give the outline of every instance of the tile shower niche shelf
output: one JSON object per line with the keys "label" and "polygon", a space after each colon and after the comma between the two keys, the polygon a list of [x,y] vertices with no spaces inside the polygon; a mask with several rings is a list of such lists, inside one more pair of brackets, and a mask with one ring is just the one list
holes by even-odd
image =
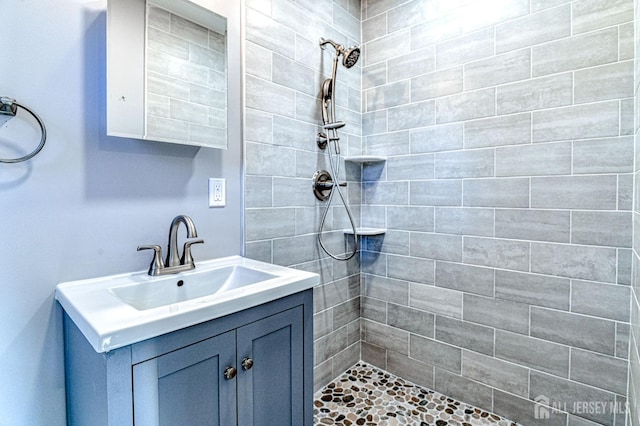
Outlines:
{"label": "tile shower niche shelf", "polygon": [[[382,235],[386,233],[386,229],[382,228],[362,227],[357,227],[356,232],[358,236],[375,236]],[[343,230],[344,234],[353,235],[353,229],[348,228]]]}
{"label": "tile shower niche shelf", "polygon": [[387,160],[387,157],[383,156],[367,155],[360,155],[358,156],[349,156],[344,158],[346,162],[347,161],[355,163],[362,163],[360,164],[372,163],[383,162]]}

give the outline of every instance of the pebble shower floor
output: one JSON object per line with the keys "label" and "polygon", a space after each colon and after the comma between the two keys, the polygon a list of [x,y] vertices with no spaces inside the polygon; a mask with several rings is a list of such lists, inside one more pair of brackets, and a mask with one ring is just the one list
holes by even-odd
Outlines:
{"label": "pebble shower floor", "polygon": [[470,405],[462,403],[439,393],[416,385],[361,361],[314,395],[314,422],[316,426],[328,425],[351,426],[351,425],[382,426],[408,425],[415,426],[474,426],[479,425],[518,426],[518,424]]}

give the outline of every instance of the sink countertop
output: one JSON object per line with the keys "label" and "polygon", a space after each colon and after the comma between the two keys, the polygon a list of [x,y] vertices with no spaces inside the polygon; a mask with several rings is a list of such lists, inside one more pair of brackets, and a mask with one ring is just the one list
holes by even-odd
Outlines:
{"label": "sink countertop", "polygon": [[[138,272],[60,283],[56,288],[55,297],[97,352],[104,352],[227,315],[311,288],[319,283],[319,276],[314,273],[280,266],[245,258],[240,256],[231,256],[196,263],[196,270],[157,277],[152,277],[143,272]],[[228,266],[242,266],[275,275],[277,277],[246,286],[145,310],[139,310],[121,300],[110,290],[114,288],[169,279],[180,280]]]}

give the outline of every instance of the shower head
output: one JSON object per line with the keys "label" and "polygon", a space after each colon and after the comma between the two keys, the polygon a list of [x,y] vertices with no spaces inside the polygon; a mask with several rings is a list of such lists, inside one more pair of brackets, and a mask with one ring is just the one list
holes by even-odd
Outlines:
{"label": "shower head", "polygon": [[347,68],[350,68],[356,64],[359,58],[360,54],[360,48],[357,46],[350,47],[352,48],[342,50],[343,58],[342,64]]}
{"label": "shower head", "polygon": [[341,45],[333,41],[333,40],[321,38],[320,41],[320,46],[323,50],[327,44],[329,44],[334,47],[338,56],[342,55],[343,57],[342,63],[346,68],[350,68],[356,64],[359,58],[360,54],[360,49],[357,45],[350,48],[345,48]]}

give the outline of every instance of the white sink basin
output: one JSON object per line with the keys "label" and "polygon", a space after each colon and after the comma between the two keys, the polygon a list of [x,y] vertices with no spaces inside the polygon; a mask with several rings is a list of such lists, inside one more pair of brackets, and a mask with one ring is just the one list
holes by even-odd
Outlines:
{"label": "white sink basin", "polygon": [[313,287],[320,282],[317,274],[274,265],[236,256],[202,262],[196,262],[196,269],[178,274],[152,277],[145,272],[138,272],[63,283],[57,285],[55,297],[97,352],[104,352],[245,309]]}

